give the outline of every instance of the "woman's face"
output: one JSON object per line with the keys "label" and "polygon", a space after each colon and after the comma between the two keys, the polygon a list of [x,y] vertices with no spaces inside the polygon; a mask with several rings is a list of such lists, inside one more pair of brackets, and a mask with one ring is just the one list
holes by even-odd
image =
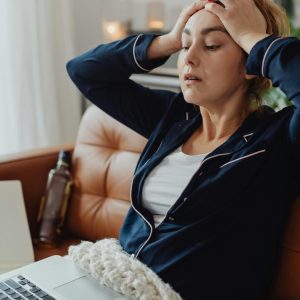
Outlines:
{"label": "woman's face", "polygon": [[223,101],[229,101],[233,97],[245,97],[246,93],[245,63],[246,57],[245,52],[237,45],[226,31],[219,18],[208,12],[203,9],[199,11],[191,17],[187,23],[182,36],[182,44],[183,48],[179,54],[178,63],[178,68],[181,87],[185,100],[190,103],[202,106],[213,105],[219,104]]}

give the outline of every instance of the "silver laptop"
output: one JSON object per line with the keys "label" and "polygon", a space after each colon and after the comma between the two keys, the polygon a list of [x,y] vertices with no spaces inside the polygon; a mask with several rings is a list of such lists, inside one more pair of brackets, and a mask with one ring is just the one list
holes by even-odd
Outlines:
{"label": "silver laptop", "polygon": [[[0,224],[1,228],[0,235],[1,241],[0,260],[3,267],[2,270],[10,268],[11,271],[0,274],[0,300],[29,300],[54,300],[124,300],[129,298],[116,292],[109,288],[99,284],[96,280],[88,276],[77,267],[68,257],[54,256],[32,263],[33,259],[33,248],[31,242],[27,221],[21,185],[20,181],[0,181]],[[19,268],[15,266],[27,264]]]}
{"label": "silver laptop", "polygon": [[34,261],[34,254],[25,208],[21,184],[21,182],[16,180],[9,181],[0,181],[0,256],[0,273],[2,273],[27,264]]}

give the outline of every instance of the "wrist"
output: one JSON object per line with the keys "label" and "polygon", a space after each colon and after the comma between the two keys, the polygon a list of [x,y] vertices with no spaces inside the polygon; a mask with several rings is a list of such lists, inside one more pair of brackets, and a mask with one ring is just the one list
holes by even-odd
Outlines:
{"label": "wrist", "polygon": [[247,33],[249,34],[244,34],[238,41],[238,43],[240,46],[242,48],[249,54],[254,45],[261,40],[270,35],[271,34],[263,33]]}
{"label": "wrist", "polygon": [[169,56],[173,54],[181,49],[181,43],[178,43],[169,33],[164,35],[158,36],[154,39],[148,50],[148,58],[151,59],[155,59],[164,57]]}
{"label": "wrist", "polygon": [[182,44],[181,40],[179,40],[175,37],[173,37],[171,32],[168,32],[170,33],[164,35],[165,42],[168,46],[169,47],[169,51],[173,53],[172,54],[177,52],[182,49]]}

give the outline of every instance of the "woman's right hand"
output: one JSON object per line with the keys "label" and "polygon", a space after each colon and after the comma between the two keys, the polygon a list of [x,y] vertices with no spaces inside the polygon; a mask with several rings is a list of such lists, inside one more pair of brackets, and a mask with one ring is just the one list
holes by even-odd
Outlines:
{"label": "woman's right hand", "polygon": [[173,42],[174,48],[177,48],[179,51],[182,47],[182,33],[184,29],[186,24],[191,16],[197,12],[198,11],[204,8],[205,6],[209,1],[207,0],[199,0],[195,2],[194,3],[187,6],[182,10],[172,30],[167,34],[171,42],[172,40]]}
{"label": "woman's right hand", "polygon": [[154,39],[148,50],[148,58],[151,59],[165,57],[173,54],[179,51],[182,47],[182,33],[189,18],[199,10],[204,9],[205,5],[210,1],[207,0],[199,0],[185,7],[181,12],[172,30],[168,33],[164,35],[159,36]]}

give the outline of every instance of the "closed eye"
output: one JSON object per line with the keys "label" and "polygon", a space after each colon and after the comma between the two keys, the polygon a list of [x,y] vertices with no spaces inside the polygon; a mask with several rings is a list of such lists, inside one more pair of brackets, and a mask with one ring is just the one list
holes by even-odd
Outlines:
{"label": "closed eye", "polygon": [[219,45],[205,45],[205,47],[206,49],[214,51],[215,50],[219,49],[221,46]]}

